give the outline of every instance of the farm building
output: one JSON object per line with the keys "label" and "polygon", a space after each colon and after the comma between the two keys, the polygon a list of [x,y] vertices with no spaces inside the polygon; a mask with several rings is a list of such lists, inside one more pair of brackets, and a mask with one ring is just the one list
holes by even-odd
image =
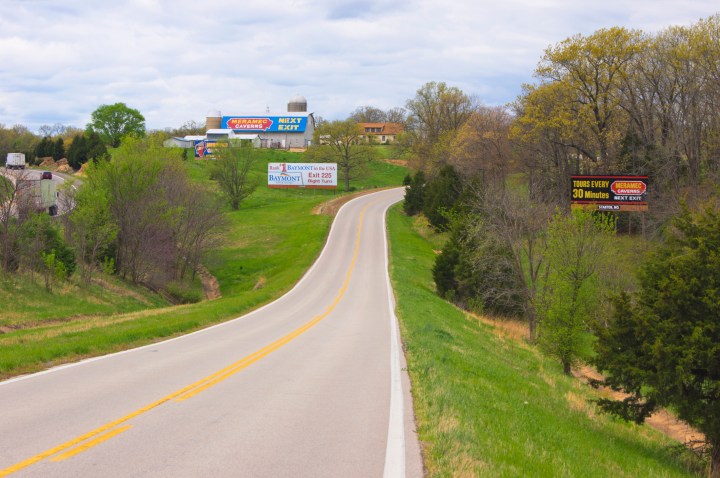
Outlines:
{"label": "farm building", "polygon": [[304,149],[311,144],[315,128],[315,121],[313,113],[307,113],[307,100],[301,96],[297,96],[288,102],[287,113],[282,115],[263,114],[259,115],[224,115],[218,111],[213,111],[206,116],[206,136],[197,137],[171,138],[163,144],[168,147],[183,147],[195,149],[195,157],[203,157],[211,154],[214,143],[225,140],[250,140],[255,147],[289,149]]}

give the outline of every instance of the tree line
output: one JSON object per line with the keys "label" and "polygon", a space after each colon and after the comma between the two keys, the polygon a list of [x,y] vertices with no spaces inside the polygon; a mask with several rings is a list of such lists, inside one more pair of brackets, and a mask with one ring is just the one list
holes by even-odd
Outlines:
{"label": "tree line", "polygon": [[[522,317],[529,325],[530,340],[560,362],[566,374],[582,362],[594,363],[606,376],[606,385],[627,390],[632,396],[621,404],[602,400],[600,406],[640,422],[656,406],[670,406],[706,435],[711,474],[720,477],[720,361],[717,290],[720,283],[720,220],[717,184],[720,161],[720,96],[720,15],[684,27],[672,27],[655,34],[615,27],[572,37],[548,48],[537,66],[535,84],[525,85],[521,96],[508,107],[488,107],[459,89],[440,82],[426,83],[407,103],[407,134],[404,140],[413,174],[406,177],[405,213],[424,214],[433,228],[448,233],[448,241],[436,260],[433,273],[438,294],[468,309],[501,316]],[[568,209],[571,174],[634,174],[650,176],[649,212],[605,213]],[[636,252],[640,246],[651,251],[646,255]]]}

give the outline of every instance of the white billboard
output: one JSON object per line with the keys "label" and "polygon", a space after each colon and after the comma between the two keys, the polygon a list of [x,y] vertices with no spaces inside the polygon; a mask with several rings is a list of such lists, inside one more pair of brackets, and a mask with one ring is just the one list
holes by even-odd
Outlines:
{"label": "white billboard", "polygon": [[268,163],[268,187],[273,188],[305,188],[328,189],[337,188],[337,163]]}

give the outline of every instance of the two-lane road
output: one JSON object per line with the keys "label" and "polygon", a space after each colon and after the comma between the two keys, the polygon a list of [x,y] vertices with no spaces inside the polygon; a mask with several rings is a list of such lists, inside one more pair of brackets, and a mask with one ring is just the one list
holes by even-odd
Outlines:
{"label": "two-lane road", "polygon": [[314,266],[293,290],[277,301],[244,317],[177,339],[0,383],[0,476],[67,477],[243,477],[247,476],[342,477],[421,476],[422,468],[401,352],[388,277],[384,217],[388,206],[402,198],[403,190],[395,189],[361,197],[346,204],[336,218],[325,249]]}

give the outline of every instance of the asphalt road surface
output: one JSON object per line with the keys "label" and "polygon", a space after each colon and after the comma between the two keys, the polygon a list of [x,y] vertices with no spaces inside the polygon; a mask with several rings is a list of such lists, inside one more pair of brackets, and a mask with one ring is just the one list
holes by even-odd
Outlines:
{"label": "asphalt road surface", "polygon": [[238,319],[176,339],[11,380],[0,382],[0,476],[27,477],[343,477],[422,476],[422,466],[396,323],[388,277],[384,218],[387,207],[402,198],[402,188],[359,197],[345,205],[337,216],[325,248],[318,261],[294,289],[274,303]]}

